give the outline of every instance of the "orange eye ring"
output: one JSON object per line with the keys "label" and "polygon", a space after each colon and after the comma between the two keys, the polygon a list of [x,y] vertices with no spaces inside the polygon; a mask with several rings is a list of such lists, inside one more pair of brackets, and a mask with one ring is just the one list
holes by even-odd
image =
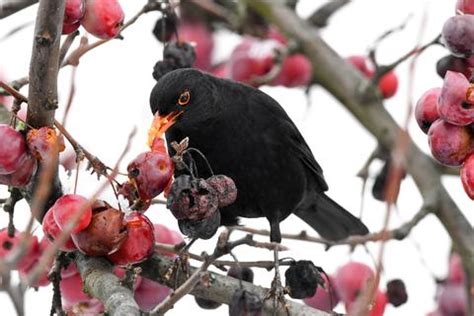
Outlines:
{"label": "orange eye ring", "polygon": [[180,106],[184,106],[188,104],[190,100],[191,96],[190,92],[186,90],[182,93],[181,94],[178,99],[178,103]]}

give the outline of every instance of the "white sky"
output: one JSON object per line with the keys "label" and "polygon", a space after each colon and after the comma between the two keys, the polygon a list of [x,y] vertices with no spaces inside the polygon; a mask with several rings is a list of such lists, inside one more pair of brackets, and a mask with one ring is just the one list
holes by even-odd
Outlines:
{"label": "white sky", "polygon": [[[146,148],[146,132],[151,120],[148,104],[149,93],[154,83],[151,73],[154,63],[161,58],[161,47],[150,32],[159,14],[149,13],[124,32],[125,40],[109,43],[83,57],[77,72],[77,90],[67,127],[80,143],[109,165],[113,165],[124,146],[128,133],[135,126],[140,130],[121,169],[125,170],[127,162]],[[318,87],[312,89],[309,109],[302,89],[262,88],[281,103],[299,128],[325,172],[330,189],[329,195],[356,215],[361,205],[361,181],[355,176],[376,144],[373,137],[331,96]],[[444,1],[400,0],[355,0],[331,19],[330,25],[321,32],[324,39],[343,56],[365,53],[375,38],[388,29],[397,26],[410,15],[413,16],[405,30],[390,37],[380,48],[378,56],[381,62],[392,62],[415,46],[424,9],[429,17],[424,32],[424,43],[434,38],[440,32],[443,22],[454,13],[455,0]],[[409,303],[396,309],[388,305],[385,315],[423,315],[433,309],[435,290],[434,276],[442,278],[445,274],[450,243],[446,233],[436,218],[430,216],[417,226],[407,240],[389,242],[384,260],[385,269],[382,284],[393,278],[402,278],[408,287]],[[352,259],[372,264],[379,247],[370,243],[366,250],[360,246],[352,254],[347,247],[337,247],[326,252],[321,245],[283,240],[292,250],[281,255],[298,259],[310,259],[330,273],[340,265]],[[30,26],[14,36],[0,42],[0,71],[9,79],[15,79],[28,74],[33,28]],[[414,102],[425,90],[443,84],[435,71],[436,60],[448,53],[442,47],[433,47],[418,59],[414,88]],[[409,176],[403,183],[399,199],[398,213],[393,215],[390,227],[396,227],[413,216],[421,206],[420,195]],[[405,118],[407,106],[407,63],[396,70],[400,80],[400,88],[396,96],[386,102],[385,106],[399,122]],[[49,311],[52,292],[46,287],[36,292],[30,290],[27,295],[26,315],[46,315]],[[374,200],[368,192],[364,197],[365,206],[363,220],[372,232],[382,228],[385,205]],[[459,177],[445,177],[444,182],[451,194],[470,221],[474,223],[472,203],[463,191]],[[178,304],[168,315],[181,315],[192,310],[194,315],[227,315],[227,306],[211,311],[199,309],[191,296]],[[36,10],[36,5],[16,15],[0,21],[0,37],[16,26],[34,20]],[[238,41],[238,37],[221,34],[216,39],[216,59],[221,60],[230,54],[232,48]],[[68,68],[61,71],[59,78],[60,106],[57,117],[61,118],[69,90],[70,72]],[[242,247],[235,252],[240,260],[272,260],[271,252]],[[177,229],[176,222],[167,210],[161,207],[154,207],[146,213],[153,220]],[[79,181],[78,194],[90,195],[99,184],[95,178],[82,174]],[[298,232],[309,227],[293,215],[281,224],[283,232]],[[423,150],[428,151],[427,137],[418,129],[413,118],[410,127],[411,135]],[[305,17],[316,7],[325,2],[318,0],[301,0],[297,11]],[[146,1],[122,1],[127,18],[133,16]],[[256,283],[269,287],[273,274],[260,269],[256,275]],[[0,292],[1,315],[14,315],[13,309],[6,296]],[[213,240],[197,242],[192,248],[192,252],[211,251],[215,244]],[[22,203],[15,216],[17,226],[21,228],[28,218],[28,211]],[[251,227],[268,228],[266,219],[243,220]],[[0,228],[6,225],[7,215],[0,217]],[[373,175],[381,165],[377,163],[370,169]],[[105,197],[110,203],[114,202],[110,191]],[[0,198],[7,195],[1,187]],[[340,306],[335,310],[342,312],[344,308]]]}

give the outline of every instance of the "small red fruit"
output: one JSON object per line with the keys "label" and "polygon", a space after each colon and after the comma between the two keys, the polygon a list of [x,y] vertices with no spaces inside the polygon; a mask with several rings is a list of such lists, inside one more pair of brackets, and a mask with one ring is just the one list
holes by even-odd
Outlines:
{"label": "small red fruit", "polygon": [[257,86],[254,79],[268,73],[273,67],[276,50],[282,48],[281,44],[274,40],[261,40],[249,37],[247,37],[234,49],[229,60],[229,74],[231,79],[249,84],[255,86]]}
{"label": "small red fruit", "polygon": [[470,154],[464,161],[463,165],[460,170],[460,175],[464,190],[469,197],[474,200],[474,155]]}
{"label": "small red fruit", "polygon": [[86,0],[86,6],[85,13],[81,23],[87,31],[98,38],[107,39],[113,38],[118,35],[124,20],[124,13],[121,6],[117,0]]}
{"label": "small red fruit", "polygon": [[448,271],[447,282],[457,284],[464,284],[465,276],[465,274],[460,255],[457,253],[453,252],[450,257],[449,260],[449,266]]}
{"label": "small red fruit", "polygon": [[70,24],[63,23],[62,34],[65,35],[70,34],[74,32],[80,28],[81,22],[80,21]]}
{"label": "small red fruit", "polygon": [[92,215],[92,209],[89,201],[83,197],[79,195],[75,194],[68,194],[59,198],[51,208],[53,212],[54,220],[63,231],[66,226],[71,220],[80,213],[80,218],[75,224],[72,233],[77,233],[83,230],[88,226],[91,221]]}
{"label": "small red fruit", "polygon": [[[22,237],[22,233],[15,231],[13,237],[8,236],[8,232],[7,228],[2,228],[4,229],[0,229],[0,259],[4,259],[12,251],[18,246]],[[39,246],[37,236],[30,236],[27,250],[16,265],[17,270],[25,270],[32,266],[37,258],[36,254],[37,254]]]}
{"label": "small red fruit", "polygon": [[369,280],[374,278],[374,273],[372,269],[365,264],[357,262],[351,261],[340,267],[336,272],[334,278],[334,283],[337,289],[337,292],[341,300],[346,304],[351,303],[355,300],[360,292],[364,290]]}
{"label": "small red fruit", "polygon": [[13,173],[19,169],[22,165],[25,159],[27,159],[27,151],[26,143],[22,134],[14,129],[8,125],[0,124],[0,174],[9,174]]}
{"label": "small red fruit", "polygon": [[441,88],[432,88],[424,93],[420,98],[417,103],[415,109],[415,117],[418,124],[422,131],[426,134],[428,131],[431,124],[439,118],[438,107],[438,100],[441,92]]}
{"label": "small red fruit", "polygon": [[158,283],[150,280],[146,278],[142,278],[142,282],[136,289],[134,293],[134,297],[141,310],[146,312],[151,311],[154,307],[160,303],[168,296],[170,292],[169,288]]}
{"label": "small red fruit", "polygon": [[433,123],[428,132],[428,139],[432,154],[436,160],[442,164],[449,166],[460,166],[468,155],[472,152],[472,137],[470,129],[464,126],[456,126],[439,119]]}
{"label": "small red fruit", "polygon": [[66,278],[63,278],[60,282],[60,286],[62,297],[67,302],[71,305],[76,304],[80,302],[87,302],[92,298],[83,292],[83,282],[81,277],[79,273]]}
{"label": "small red fruit", "polygon": [[339,300],[338,295],[337,297],[337,292],[334,286],[334,282],[330,279],[329,280],[325,274],[321,274],[325,282],[325,289],[320,285],[318,285],[315,295],[309,298],[304,298],[304,303],[314,308],[328,312],[331,312],[336,305],[338,304]]}
{"label": "small red fruit", "polygon": [[448,316],[465,315],[467,316],[468,305],[467,300],[468,302],[466,290],[463,284],[445,284],[441,286],[438,298],[439,309],[442,315]]}
{"label": "small red fruit", "polygon": [[85,5],[84,0],[66,0],[65,7],[64,23],[67,24],[72,24],[78,22],[83,18],[85,11]]}
{"label": "small red fruit", "polygon": [[[54,219],[54,212],[50,209],[45,215],[43,219],[42,226],[43,231],[46,237],[52,242],[60,235],[62,231],[60,227],[59,227]],[[62,251],[68,252],[76,250],[76,247],[70,236],[65,243],[58,248]]]}
{"label": "small red fruit", "polygon": [[[170,229],[164,225],[158,224],[153,224],[154,228],[154,231],[155,241],[159,243],[167,244],[172,245],[176,245],[181,244],[184,240],[180,233]],[[177,255],[174,253],[163,251],[157,251],[160,253],[167,256],[171,257],[175,257]]]}
{"label": "small red fruit", "polygon": [[158,151],[148,151],[150,152],[145,152],[137,156],[127,167],[130,182],[135,184],[141,199],[145,201],[150,200],[159,195],[168,185],[173,175],[174,169],[174,165],[170,157],[166,152]]}
{"label": "small red fruit", "polygon": [[146,259],[153,251],[155,241],[154,236],[153,225],[147,217],[138,212],[132,212],[125,217],[127,224],[127,237],[119,249],[108,257],[114,264],[121,265],[133,264],[138,263]]}
{"label": "small red fruit", "polygon": [[214,46],[214,42],[212,33],[209,29],[206,24],[196,21],[191,22],[185,22],[179,25],[178,29],[179,39],[180,41],[195,44],[195,48],[196,58],[193,67],[206,71],[211,69],[211,57]]}
{"label": "small red fruit", "polygon": [[311,63],[305,55],[299,54],[288,56],[288,57],[284,59],[280,73],[271,81],[270,85],[282,85],[286,87],[290,87],[305,86],[310,82],[312,73],[312,68]]}
{"label": "small red fruit", "polygon": [[457,10],[465,14],[474,14],[474,1],[472,0],[457,0],[456,5],[456,14],[458,14]]}
{"label": "small red fruit", "polygon": [[104,256],[112,253],[118,250],[118,249],[124,241],[127,235],[126,224],[123,219],[124,213],[118,210],[114,209],[104,202],[99,205],[96,202],[93,208],[93,213],[90,224],[83,230],[76,234],[71,235],[72,239],[79,250],[89,256]]}
{"label": "small red fruit", "polygon": [[[385,308],[387,304],[387,299],[386,294],[379,290],[377,290],[374,300],[371,305],[368,316],[383,316],[384,314]],[[352,304],[353,302],[345,304],[346,308],[346,310],[350,316],[352,308],[355,308],[356,304]]]}
{"label": "small red fruit", "polygon": [[355,56],[350,56],[346,58],[346,60],[367,77],[370,78],[374,75],[374,68],[369,59],[365,56],[357,55],[353,55]]}
{"label": "small red fruit", "polygon": [[380,78],[380,80],[378,84],[379,89],[382,94],[383,98],[386,99],[391,97],[394,96],[397,91],[398,87],[398,79],[394,71],[391,71],[386,74]]}
{"label": "small red fruit", "polygon": [[441,118],[449,123],[462,126],[468,125],[474,122],[474,105],[469,102],[468,98],[469,96],[470,86],[469,82],[463,74],[451,71],[447,71],[439,98],[438,111]]}
{"label": "small red fruit", "polygon": [[57,154],[65,149],[64,140],[62,136],[58,136],[54,128],[47,127],[42,127],[38,129],[32,129],[28,132],[27,137],[27,144],[29,149],[34,156],[39,160],[44,161]]}
{"label": "small red fruit", "polygon": [[27,154],[22,166],[18,168],[15,172],[5,175],[0,175],[0,184],[2,184],[20,188],[27,186],[35,173],[37,169],[37,161],[31,154]]}

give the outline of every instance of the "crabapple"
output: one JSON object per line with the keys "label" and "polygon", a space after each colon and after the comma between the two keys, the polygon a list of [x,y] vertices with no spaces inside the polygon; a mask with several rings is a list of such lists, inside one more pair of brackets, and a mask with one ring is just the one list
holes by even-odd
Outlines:
{"label": "crabapple", "polygon": [[439,118],[438,107],[438,100],[441,93],[441,88],[432,88],[424,93],[420,98],[417,103],[415,109],[415,117],[418,124],[421,130],[426,134],[428,131],[431,124]]}
{"label": "crabapple", "polygon": [[428,138],[429,144],[433,157],[442,164],[449,166],[458,166],[462,164],[465,159],[472,151],[472,139],[471,130],[465,126],[458,126],[450,124],[443,120],[439,119],[433,123],[428,132]]}
{"label": "crabapple", "polygon": [[37,161],[31,154],[27,154],[25,159],[21,167],[13,173],[4,175],[0,174],[0,184],[2,184],[20,188],[28,185],[37,169]]}
{"label": "crabapple", "polygon": [[337,297],[337,292],[334,286],[334,282],[324,274],[322,274],[324,281],[324,287],[319,283],[317,287],[316,292],[313,296],[304,299],[304,303],[314,308],[328,312],[332,311],[334,307],[338,304],[339,300],[338,295]]}
{"label": "crabapple", "polygon": [[[60,235],[62,231],[60,227],[59,227],[54,219],[54,213],[51,209],[45,213],[42,223],[42,228],[45,235],[48,239],[52,242]],[[65,243],[59,246],[59,250],[67,252],[73,251],[77,249],[71,237],[69,236]]]}
{"label": "crabapple", "polygon": [[116,37],[119,33],[124,21],[124,13],[120,4],[117,0],[87,0],[86,3],[85,13],[81,22],[84,28],[93,35],[99,38],[108,39]]}
{"label": "crabapple", "polygon": [[206,24],[198,21],[186,21],[183,23],[181,23],[178,27],[179,40],[185,42],[195,44],[196,59],[193,65],[193,67],[203,70],[209,70],[211,67],[211,57],[214,46],[214,42],[212,33]]}
{"label": "crabapple", "polygon": [[442,40],[445,45],[450,51],[454,55],[460,57],[468,57],[474,53],[474,15],[465,14],[463,15],[458,15],[448,18],[444,24],[442,30]]}
{"label": "crabapple", "polygon": [[370,267],[363,263],[352,261],[340,267],[336,272],[334,276],[334,284],[337,289],[339,297],[345,304],[353,302],[356,299],[358,295],[366,286],[369,280],[374,278],[374,272]]}
{"label": "crabapple", "polygon": [[25,159],[27,159],[27,148],[25,140],[22,134],[14,129],[8,125],[4,124],[0,124],[0,174],[4,175],[13,173],[19,169],[22,165]]}
{"label": "crabapple", "polygon": [[282,85],[286,87],[291,87],[304,86],[308,84],[311,80],[312,70],[311,63],[305,55],[301,54],[295,54],[285,58],[283,61],[281,70],[279,74],[269,83],[272,85]]}
{"label": "crabapple", "polygon": [[141,310],[146,312],[150,311],[157,305],[165,299],[169,294],[171,290],[167,287],[158,283],[143,277],[139,286],[135,289],[134,296],[135,300],[139,306]]}
{"label": "crabapple", "polygon": [[464,190],[469,197],[474,200],[474,154],[470,154],[464,161],[464,162],[460,170],[460,175]]}
{"label": "crabapple", "polygon": [[474,108],[470,101],[470,85],[468,80],[460,73],[449,71],[447,71],[438,101],[438,113],[442,119],[451,124],[463,126],[471,124],[474,120]]}
{"label": "crabapple", "polygon": [[83,230],[88,226],[91,221],[92,215],[92,209],[89,201],[83,197],[79,195],[75,194],[66,194],[59,198],[51,208],[53,212],[54,219],[59,227],[63,230],[75,216],[81,215],[75,224],[74,222],[74,228],[72,229],[72,233],[77,233]]}

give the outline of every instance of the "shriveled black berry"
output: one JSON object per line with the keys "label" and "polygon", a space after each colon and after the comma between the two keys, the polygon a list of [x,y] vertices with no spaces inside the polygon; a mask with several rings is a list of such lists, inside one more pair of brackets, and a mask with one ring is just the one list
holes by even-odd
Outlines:
{"label": "shriveled black berry", "polygon": [[208,310],[216,309],[222,305],[222,304],[215,301],[201,298],[197,297],[195,297],[195,300],[198,306],[204,309],[210,309]]}
{"label": "shriveled black berry", "polygon": [[194,64],[196,57],[195,50],[193,46],[185,42],[177,42],[173,41],[166,44],[164,48],[163,55],[163,59],[170,62],[175,65],[176,69],[181,68],[190,68]]}
{"label": "shriveled black berry", "polygon": [[167,73],[177,69],[177,67],[171,61],[167,60],[163,60],[157,62],[154,67],[152,75],[155,80],[158,81],[161,77]]}
{"label": "shriveled black berry", "polygon": [[216,211],[218,207],[218,201],[216,192],[204,179],[198,178],[194,179],[190,176],[186,175],[181,175],[175,179],[171,187],[167,201],[167,207],[177,219],[200,220],[211,217]]}
{"label": "shriveled black berry", "polygon": [[316,266],[310,261],[304,260],[300,260],[288,268],[285,273],[286,282],[286,286],[289,291],[289,295],[293,298],[302,299],[308,297],[312,297],[316,292],[318,284],[324,286],[324,280],[321,275]]}
{"label": "shriveled black berry", "polygon": [[262,315],[263,303],[259,296],[257,295],[242,289],[236,291],[232,297],[231,302],[229,305],[229,316],[258,316]]}
{"label": "shriveled black berry", "polygon": [[219,208],[229,205],[236,201],[237,195],[237,188],[234,181],[230,177],[223,175],[214,175],[206,180],[208,184],[214,188],[217,193]]}
{"label": "shriveled black berry", "polygon": [[217,209],[211,217],[200,220],[196,220],[184,219],[178,220],[178,225],[181,232],[188,237],[193,238],[210,239],[216,232],[220,225],[221,219],[220,211]]}
{"label": "shriveled black berry", "polygon": [[170,13],[164,16],[159,19],[158,19],[154,27],[153,32],[154,36],[161,42],[166,42],[170,40],[176,31],[178,23],[178,19],[175,13]]}
{"label": "shriveled black berry", "polygon": [[254,274],[251,268],[245,267],[240,268],[237,266],[233,266],[228,270],[227,275],[231,277],[235,278],[248,282],[253,283],[254,275]]}
{"label": "shriveled black berry", "polygon": [[397,307],[407,302],[408,298],[405,285],[403,281],[399,279],[395,279],[390,281],[387,283],[387,294],[388,300],[393,306]]}

